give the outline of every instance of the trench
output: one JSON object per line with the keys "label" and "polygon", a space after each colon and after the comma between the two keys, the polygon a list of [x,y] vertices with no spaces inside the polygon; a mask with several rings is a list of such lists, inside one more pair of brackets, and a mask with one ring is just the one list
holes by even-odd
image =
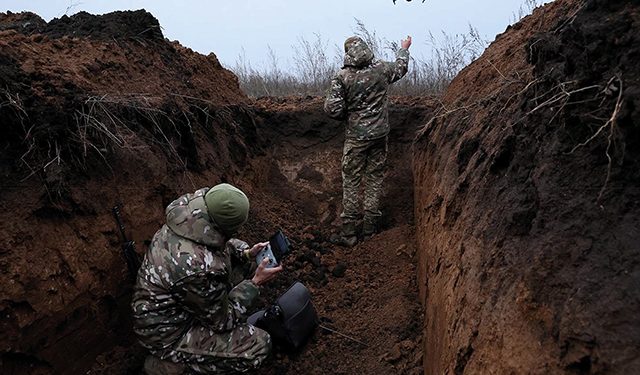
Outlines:
{"label": "trench", "polygon": [[340,333],[319,329],[302,352],[291,355],[276,352],[273,364],[262,373],[287,374],[301,373],[318,374],[383,374],[396,373],[419,374],[423,372],[422,340],[423,312],[418,296],[413,210],[413,183],[411,163],[411,146],[417,129],[424,125],[432,110],[431,106],[397,101],[390,107],[390,135],[384,195],[382,202],[383,219],[380,233],[352,248],[344,248],[331,244],[327,238],[339,228],[342,192],[340,163],[344,138],[342,123],[331,120],[323,113],[321,98],[313,98],[284,108],[275,106],[268,100],[258,101],[257,113],[260,138],[268,142],[265,154],[254,159],[248,178],[253,179],[253,185],[264,187],[259,199],[257,217],[270,219],[260,226],[277,224],[294,235],[295,254],[288,261],[286,274],[272,286],[274,292],[287,287],[294,280],[300,280],[310,288],[322,323]]}
{"label": "trench", "polygon": [[[557,0],[500,34],[483,55],[455,78],[438,105],[442,109],[424,129],[433,107],[428,98],[409,98],[393,101],[382,232],[350,249],[335,247],[326,240],[337,225],[340,208],[340,160],[343,126],[323,115],[320,98],[262,99],[252,103],[241,92],[233,75],[222,68],[214,55],[203,56],[168,42],[157,32],[142,39],[138,30],[124,30],[120,39],[97,18],[82,14],[78,19],[100,33],[78,38],[73,23],[47,31],[46,23],[32,14],[6,14],[0,58],[0,117],[6,130],[0,141],[0,199],[0,332],[0,374],[139,374],[145,354],[132,337],[129,301],[132,288],[119,252],[121,242],[110,211],[115,203],[124,203],[124,220],[141,253],[164,219],[163,208],[179,195],[220,182],[231,182],[246,190],[252,202],[252,216],[241,234],[249,243],[263,240],[281,227],[295,244],[285,272],[261,297],[264,305],[298,279],[309,287],[323,323],[339,334],[319,329],[300,354],[277,353],[261,374],[518,373],[561,374],[640,374],[639,272],[639,159],[637,46],[638,10],[634,2]],[[607,88],[555,111],[535,111],[558,100],[570,81],[588,88]],[[147,21],[116,23],[136,27],[159,24],[149,15],[122,13],[109,15]],[[607,128],[616,153],[608,154],[607,137],[591,138]],[[116,142],[95,126],[106,122]],[[94,113],[87,100],[103,108]],[[96,81],[95,71],[110,73]],[[186,77],[199,81],[195,88]]]}
{"label": "trench", "polygon": [[[286,271],[265,290],[260,302],[263,306],[299,279],[311,290],[322,323],[333,331],[319,329],[300,353],[286,354],[276,349],[274,359],[260,371],[265,374],[355,374],[422,373],[422,309],[418,296],[411,160],[411,146],[416,130],[425,123],[433,108],[425,98],[395,99],[391,106],[388,165],[382,209],[381,233],[349,249],[336,247],[327,240],[338,229],[341,200],[340,162],[345,125],[329,119],[322,110],[322,97],[250,100],[242,94],[232,73],[222,68],[215,55],[203,56],[164,40],[158,24],[150,14],[140,11],[97,16],[83,14],[49,25],[34,14],[1,14],[4,27],[0,60],[1,101],[0,116],[7,129],[1,141],[0,173],[4,179],[0,189],[0,233],[5,245],[0,248],[0,331],[0,374],[140,374],[145,354],[132,335],[130,305],[132,281],[120,256],[122,241],[111,211],[114,205],[120,205],[127,234],[142,254],[164,219],[164,207],[179,195],[221,182],[231,182],[242,188],[251,199],[252,214],[240,237],[251,243],[264,240],[277,229],[283,229],[292,241],[294,251],[285,262]],[[140,22],[113,22],[133,17]],[[76,32],[81,24],[91,35]]]}
{"label": "trench", "polygon": [[[258,374],[358,374],[423,373],[422,339],[423,309],[418,298],[416,245],[414,236],[413,185],[411,162],[411,146],[417,129],[424,125],[432,110],[430,104],[416,105],[417,101],[397,100],[390,107],[390,135],[380,233],[352,248],[343,248],[329,243],[329,236],[339,229],[342,191],[340,163],[344,138],[344,125],[327,117],[323,111],[321,98],[294,99],[290,105],[274,105],[273,99],[258,100],[248,108],[257,133],[250,139],[258,151],[248,153],[246,166],[236,180],[243,181],[251,201],[251,218],[239,236],[251,243],[261,241],[279,227],[288,235],[293,245],[293,253],[284,261],[285,272],[264,290],[256,309],[271,301],[297,280],[303,282],[310,290],[322,324],[336,332],[319,328],[300,352],[288,353],[276,348],[274,355]],[[104,304],[90,303],[70,311],[65,308],[55,320],[64,322],[59,332],[44,323],[40,333],[48,336],[44,351],[38,348],[32,356],[4,355],[2,364],[9,374],[42,373],[140,374],[145,355],[132,333],[129,313],[130,285],[120,276],[106,278],[117,285],[118,297],[106,296]],[[125,219],[139,244],[139,251],[144,250],[146,241],[157,228],[148,220],[143,221],[125,212]],[[161,192],[163,202],[182,192],[174,188]],[[77,297],[79,303],[96,300],[96,296]],[[123,269],[117,258],[111,264],[111,269]],[[76,359],[73,363],[65,360],[68,349]],[[90,342],[94,345],[92,350],[83,350]],[[118,245],[113,232],[113,247]]]}
{"label": "trench", "polygon": [[[418,298],[413,211],[413,183],[411,165],[411,146],[416,130],[424,124],[431,111],[431,107],[396,103],[390,109],[391,126],[384,197],[382,201],[383,218],[380,233],[352,248],[343,248],[329,243],[329,236],[339,228],[342,192],[340,163],[344,138],[344,125],[327,117],[322,109],[322,98],[309,98],[284,107],[275,106],[268,98],[257,102],[254,107],[258,137],[264,150],[250,160],[243,177],[254,188],[250,196],[253,216],[247,224],[244,238],[251,243],[263,240],[264,236],[281,227],[293,243],[293,253],[284,261],[285,272],[266,288],[257,307],[268,303],[295,281],[301,281],[310,289],[321,323],[337,333],[319,328],[301,352],[287,353],[275,348],[273,359],[260,370],[259,374],[381,374],[398,373],[419,374],[423,372],[422,341],[423,311]],[[101,365],[93,363],[92,373],[105,373]],[[139,353],[136,358],[138,366],[142,357]]]}

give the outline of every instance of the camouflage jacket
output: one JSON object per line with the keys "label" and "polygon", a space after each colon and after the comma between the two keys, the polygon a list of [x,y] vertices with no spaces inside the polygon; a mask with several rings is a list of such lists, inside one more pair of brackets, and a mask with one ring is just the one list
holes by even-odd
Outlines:
{"label": "camouflage jacket", "polygon": [[408,70],[409,54],[407,49],[398,49],[395,62],[375,61],[369,47],[361,41],[349,47],[345,55],[344,66],[332,80],[325,102],[324,108],[330,117],[338,119],[347,119],[346,138],[361,140],[368,140],[377,139],[385,136],[389,133],[388,114],[388,97],[387,92],[390,85],[404,76]]}
{"label": "camouflage jacket", "polygon": [[143,346],[153,350],[168,348],[179,339],[196,319],[215,332],[223,332],[231,329],[246,317],[242,316],[259,294],[258,286],[246,279],[234,287],[230,281],[231,267],[231,256],[246,260],[242,252],[249,247],[246,242],[234,239],[226,241],[207,214],[204,196],[209,188],[203,188],[192,194],[187,194],[172,202],[166,209],[166,224],[155,234],[138,273],[132,303],[134,318],[134,329]]}

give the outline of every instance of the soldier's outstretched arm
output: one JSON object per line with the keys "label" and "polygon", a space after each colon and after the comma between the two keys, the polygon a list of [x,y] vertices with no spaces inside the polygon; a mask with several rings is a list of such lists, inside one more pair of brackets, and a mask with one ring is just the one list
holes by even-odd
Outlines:
{"label": "soldier's outstretched arm", "polygon": [[387,63],[387,76],[390,83],[396,82],[400,79],[406,74],[408,70],[409,58],[409,49],[411,45],[412,41],[411,36],[408,36],[407,39],[401,41],[401,47],[396,53],[396,58],[395,62]]}

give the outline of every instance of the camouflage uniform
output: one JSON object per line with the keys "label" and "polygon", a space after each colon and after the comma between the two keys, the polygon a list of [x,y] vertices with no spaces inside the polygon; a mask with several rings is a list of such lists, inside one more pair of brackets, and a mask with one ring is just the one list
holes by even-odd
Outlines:
{"label": "camouflage uniform", "polygon": [[185,364],[194,372],[207,374],[233,371],[242,372],[258,367],[270,353],[271,345],[270,337],[266,332],[245,323],[247,310],[259,294],[258,288],[251,280],[245,280],[234,286],[231,282],[232,272],[232,259],[247,262],[244,250],[249,248],[246,242],[235,239],[227,241],[209,217],[204,197],[209,188],[203,188],[192,194],[184,195],[170,204],[166,209],[166,223],[155,235],[139,271],[133,297],[134,329],[142,345],[162,360]]}
{"label": "camouflage uniform", "polygon": [[390,85],[404,76],[408,70],[409,50],[401,48],[397,51],[395,63],[375,60],[372,52],[363,40],[357,37],[350,37],[345,43],[345,53],[344,66],[333,79],[323,107],[330,117],[338,119],[347,119],[346,134],[342,162],[343,190],[343,211],[341,215],[344,224],[355,223],[359,209],[359,187],[364,175],[365,180],[364,193],[364,212],[365,226],[368,222],[375,224],[380,216],[379,201],[382,191],[382,184],[387,152],[387,138],[389,132],[388,113],[388,97],[387,92]]}

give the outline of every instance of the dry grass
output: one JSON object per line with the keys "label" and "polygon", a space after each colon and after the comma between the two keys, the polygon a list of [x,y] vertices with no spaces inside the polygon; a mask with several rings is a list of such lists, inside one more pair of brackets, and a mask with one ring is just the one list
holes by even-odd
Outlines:
{"label": "dry grass", "polygon": [[170,160],[179,168],[186,171],[187,165],[186,157],[179,150],[178,146],[185,130],[185,126],[190,126],[189,116],[183,113],[184,120],[177,109],[169,113],[162,111],[161,100],[144,94],[91,96],[76,104],[67,118],[60,118],[51,123],[37,120],[43,115],[25,110],[18,95],[0,89],[0,111],[5,114],[11,114],[9,131],[19,142],[19,152],[16,156],[16,167],[22,168],[26,171],[20,182],[36,177],[43,182],[52,201],[63,195],[66,189],[66,172],[77,169],[88,171],[102,165],[113,172],[112,165],[114,152],[124,151],[136,155],[142,150],[155,146],[167,154]]}
{"label": "dry grass", "polygon": [[[342,66],[343,50],[339,45],[333,45],[316,33],[311,41],[300,37],[292,48],[294,55],[292,67],[286,69],[281,60],[269,46],[267,46],[267,64],[258,68],[248,60],[244,51],[237,58],[234,66],[227,67],[238,76],[242,90],[250,97],[304,95],[323,96],[332,77]],[[391,95],[437,95],[442,94],[459,71],[477,58],[488,45],[488,41],[484,40],[473,26],[469,25],[467,33],[455,34],[443,32],[436,34],[428,33],[425,43],[430,46],[431,54],[425,57],[411,56],[408,74],[391,88]],[[397,42],[391,41],[379,36],[374,30],[367,28],[362,21],[355,19],[354,34],[366,41],[378,59],[390,61],[395,60],[395,53],[399,47]],[[511,23],[516,23],[544,2],[541,0],[524,0],[523,4],[512,14]]]}
{"label": "dry grass", "polygon": [[[228,68],[238,76],[242,90],[250,97],[275,96],[306,95],[320,96],[324,95],[332,77],[342,67],[343,49],[336,45],[332,46],[317,33],[311,41],[300,37],[292,48],[294,55],[292,68],[286,69],[282,68],[281,61],[269,46],[267,55],[268,59],[266,66],[255,68],[242,51],[234,66]],[[429,34],[427,44],[431,46],[432,54],[427,58],[411,57],[408,75],[393,86],[391,93],[395,95],[429,95],[442,93],[461,69],[477,58],[488,44],[473,27],[469,25],[469,31],[465,34],[448,34],[444,32],[437,35]],[[393,61],[399,44],[381,37],[366,27],[362,21],[356,19],[355,34],[367,42],[377,59]]]}

